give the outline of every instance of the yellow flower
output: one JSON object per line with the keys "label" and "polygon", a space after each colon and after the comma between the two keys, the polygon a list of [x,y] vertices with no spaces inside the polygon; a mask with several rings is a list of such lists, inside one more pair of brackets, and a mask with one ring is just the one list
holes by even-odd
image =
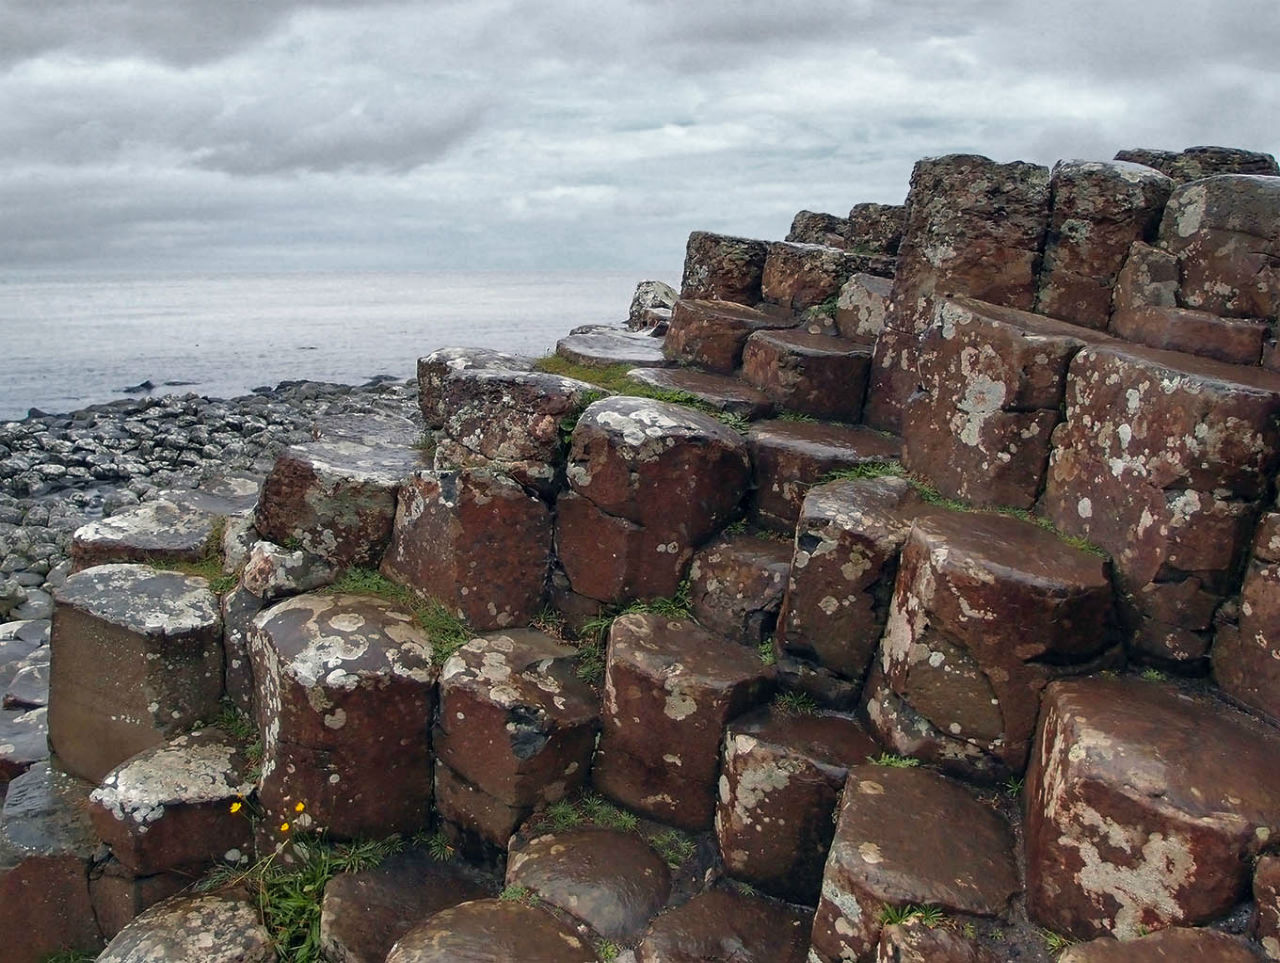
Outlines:
{"label": "yellow flower", "polygon": [[305,803],[300,801],[295,805],[294,810],[295,812],[300,813],[305,810]]}
{"label": "yellow flower", "polygon": [[281,832],[289,832],[290,824],[286,821],[281,824],[280,829]]}
{"label": "yellow flower", "polygon": [[230,812],[234,814],[240,811],[243,805],[241,801],[236,801],[230,804]]}

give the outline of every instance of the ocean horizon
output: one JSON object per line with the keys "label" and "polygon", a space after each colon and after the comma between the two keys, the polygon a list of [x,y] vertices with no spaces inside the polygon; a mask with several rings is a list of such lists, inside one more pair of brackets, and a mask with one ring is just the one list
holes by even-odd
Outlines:
{"label": "ocean horizon", "polygon": [[380,376],[413,377],[417,358],[443,346],[485,347],[531,355],[545,355],[572,327],[590,323],[615,323],[624,320],[637,282],[659,275],[616,271],[341,272],[230,274],[134,274],[34,275],[0,278],[0,342],[3,346],[0,421],[25,418],[30,407],[57,413],[138,395],[123,390],[149,380],[156,386],[149,394],[188,393],[224,398],[247,394],[256,387],[299,379],[359,385]]}

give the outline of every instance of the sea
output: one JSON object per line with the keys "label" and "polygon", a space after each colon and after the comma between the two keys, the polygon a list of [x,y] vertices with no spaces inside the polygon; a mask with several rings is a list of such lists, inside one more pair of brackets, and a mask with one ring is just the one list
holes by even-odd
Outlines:
{"label": "sea", "polygon": [[123,390],[150,380],[153,394],[192,392],[211,397],[233,397],[289,379],[361,384],[380,376],[413,377],[417,358],[445,345],[485,347],[536,356],[547,354],[572,327],[592,323],[616,323],[625,319],[636,282],[656,275],[639,272],[421,272],[126,276],[122,275],[0,277],[0,421],[24,418],[32,407],[54,414],[140,394]]}

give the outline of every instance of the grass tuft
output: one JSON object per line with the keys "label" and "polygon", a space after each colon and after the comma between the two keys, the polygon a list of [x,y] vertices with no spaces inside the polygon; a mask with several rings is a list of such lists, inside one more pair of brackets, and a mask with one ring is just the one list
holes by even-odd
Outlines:
{"label": "grass tuft", "polygon": [[693,857],[696,851],[695,843],[689,836],[679,830],[669,829],[652,835],[648,841],[658,855],[673,869],[677,869]]}
{"label": "grass tuft", "polygon": [[920,906],[909,904],[904,906],[886,906],[881,912],[879,918],[880,923],[885,926],[906,924],[913,921],[917,921],[926,926],[932,928],[941,924],[945,919],[945,914],[941,907],[930,905]]}
{"label": "grass tuft", "polygon": [[819,707],[816,701],[808,694],[797,692],[784,692],[779,694],[773,699],[772,706],[775,711],[787,716],[798,715],[811,715],[817,712]]}
{"label": "grass tuft", "polygon": [[762,664],[768,666],[776,665],[776,654],[774,645],[774,641],[771,637],[762,641],[757,647],[757,652]]}
{"label": "grass tuft", "polygon": [[911,757],[898,755],[886,752],[883,752],[879,755],[868,760],[871,764],[893,768],[914,768],[920,765],[919,760]]}
{"label": "grass tuft", "polygon": [[375,570],[354,567],[347,570],[340,579],[325,589],[328,594],[351,594],[375,597],[408,609],[432,644],[434,661],[442,663],[475,635],[463,620],[447,609],[444,604],[433,598],[422,598],[409,589],[390,580]]}

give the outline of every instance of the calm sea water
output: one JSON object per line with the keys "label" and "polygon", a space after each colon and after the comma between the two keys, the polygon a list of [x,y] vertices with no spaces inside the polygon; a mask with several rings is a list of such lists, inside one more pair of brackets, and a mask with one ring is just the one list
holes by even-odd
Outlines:
{"label": "calm sea water", "polygon": [[[489,347],[529,354],[545,354],[574,325],[620,321],[625,317],[635,284],[646,275],[633,273],[487,273],[385,273],[0,279],[0,420],[22,418],[32,406],[57,413],[126,396],[121,389],[150,379],[157,391],[229,397],[290,378],[358,384],[382,374],[411,378],[418,357],[445,345]],[[168,381],[192,383],[165,387]]]}

